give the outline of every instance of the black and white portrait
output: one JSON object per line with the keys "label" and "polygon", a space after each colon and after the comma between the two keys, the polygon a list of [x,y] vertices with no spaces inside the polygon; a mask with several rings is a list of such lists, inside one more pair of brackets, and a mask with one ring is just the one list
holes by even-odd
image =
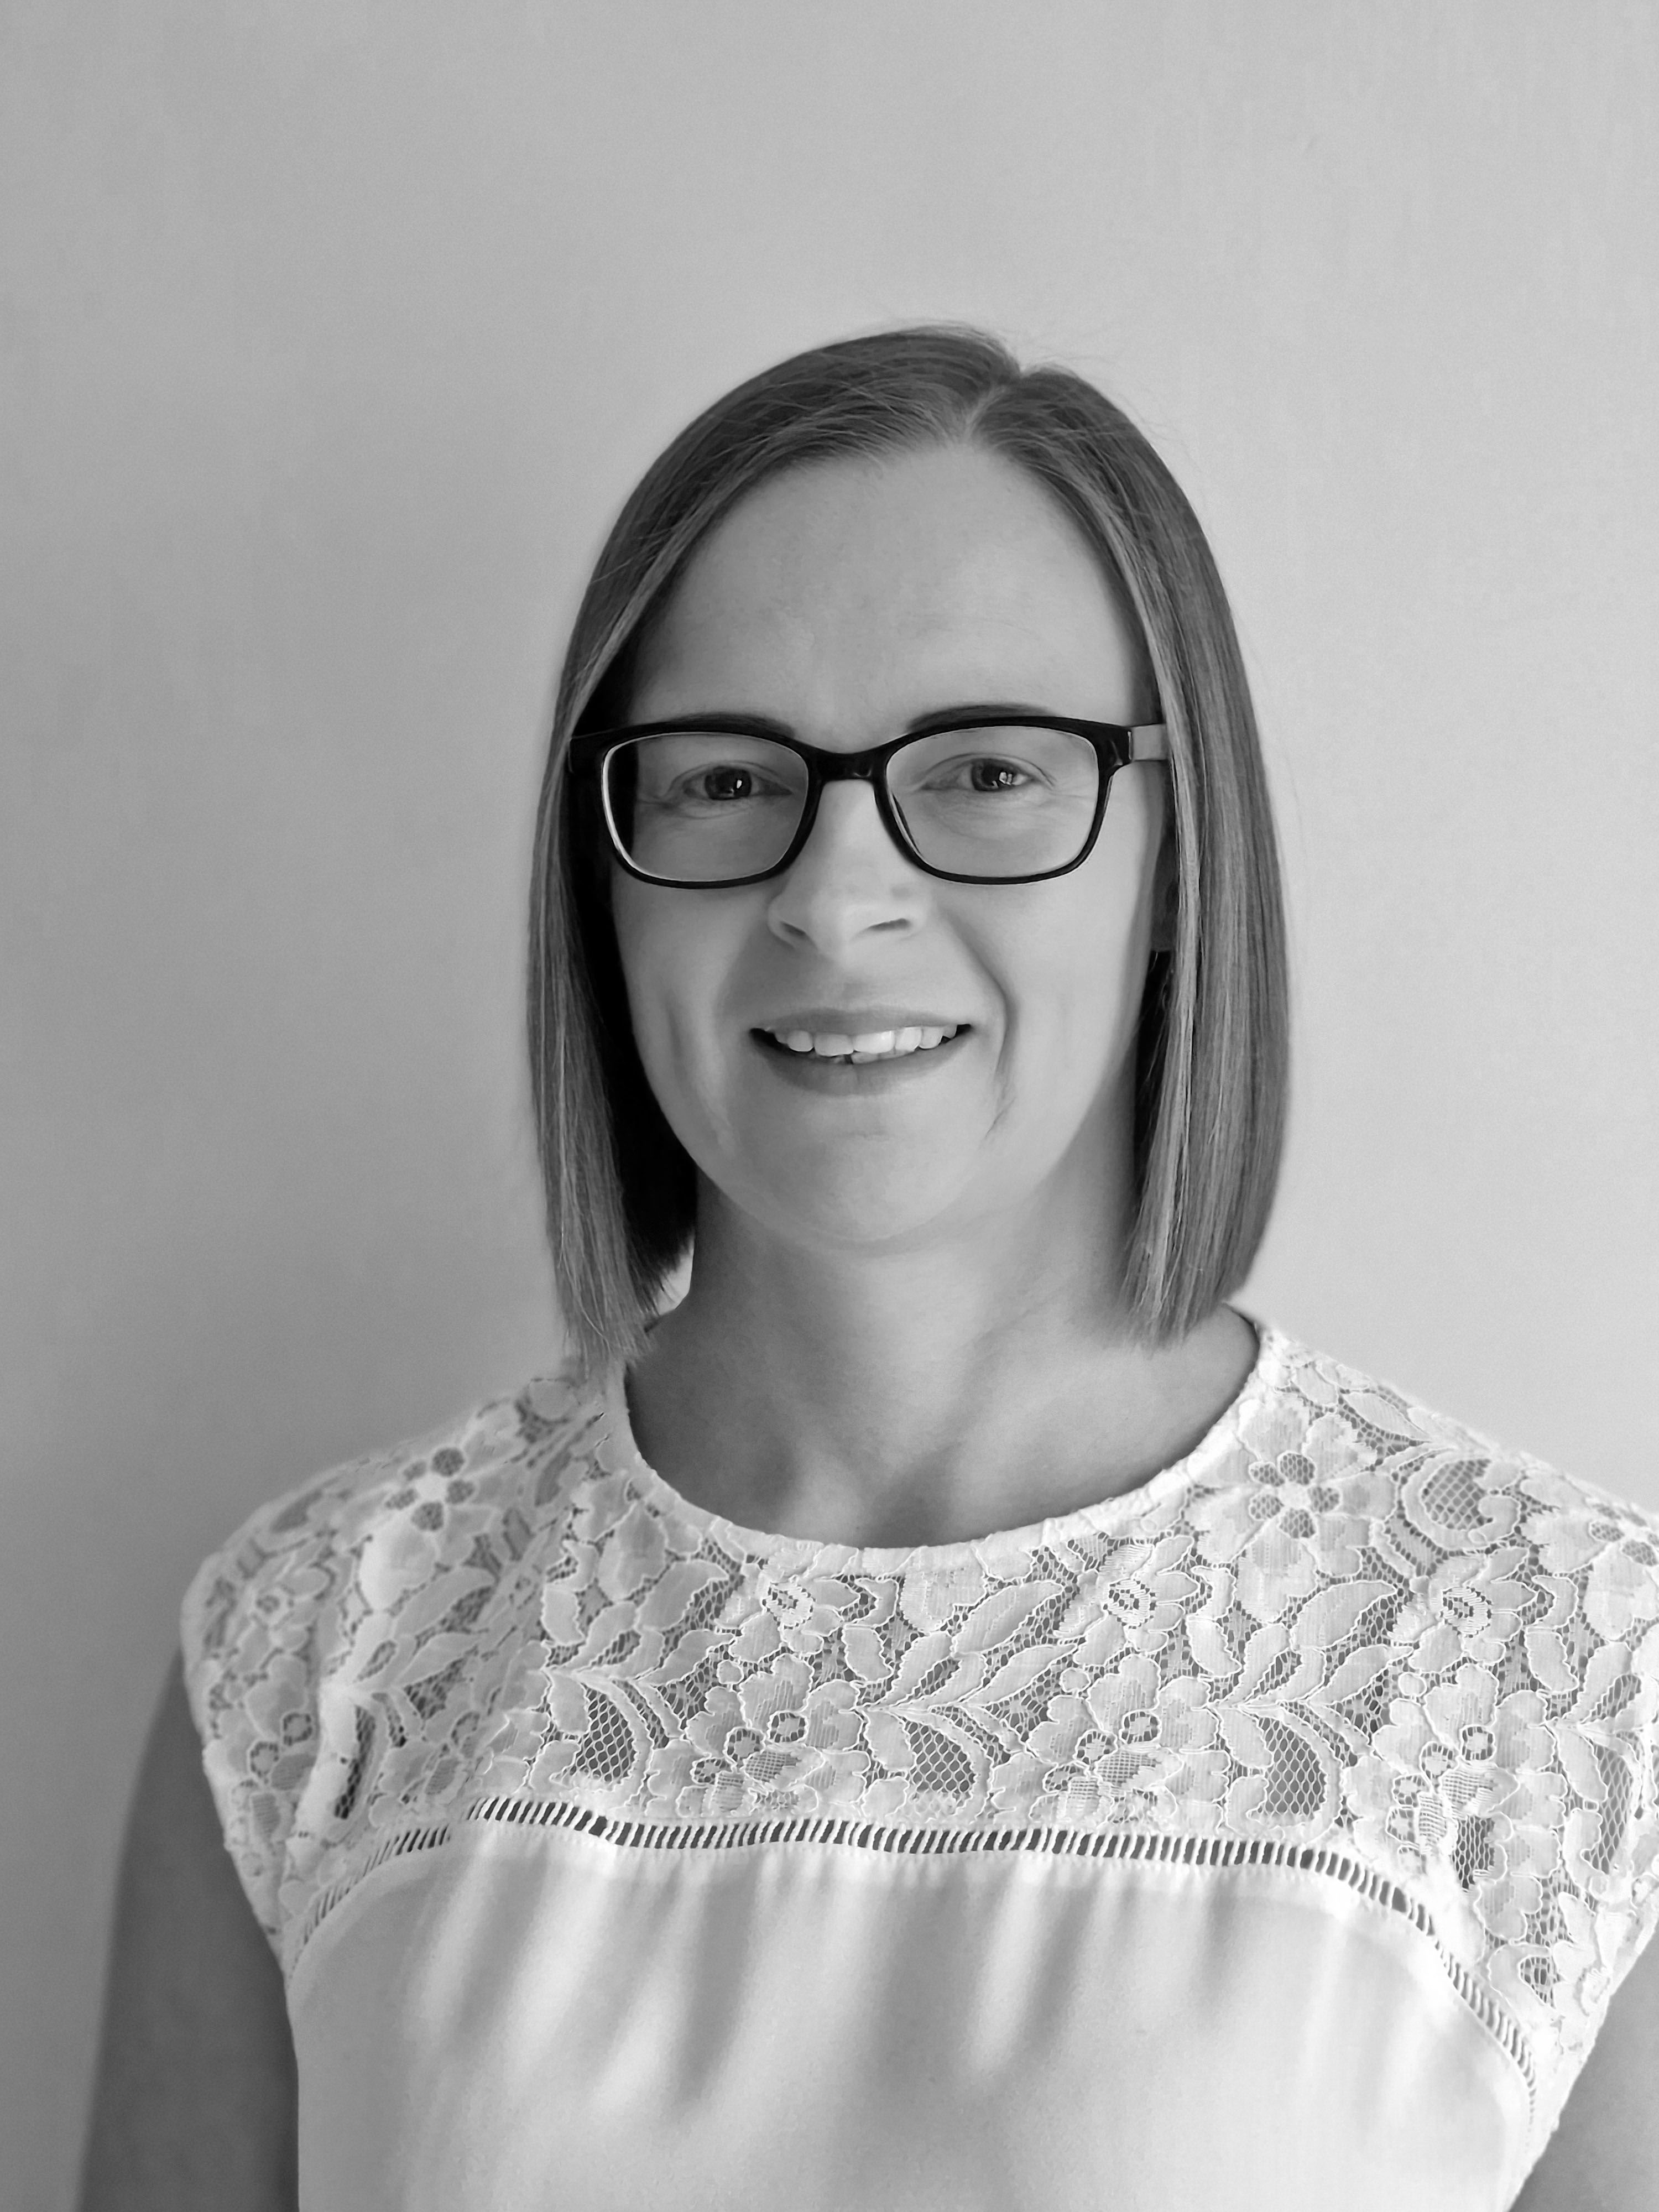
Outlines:
{"label": "black and white portrait", "polygon": [[5,1474],[0,2201],[21,2212],[1583,2212],[1659,2203],[1659,1204],[1655,1178],[1659,690],[1659,15],[1632,0],[478,0],[11,2],[1,10],[0,1270]]}

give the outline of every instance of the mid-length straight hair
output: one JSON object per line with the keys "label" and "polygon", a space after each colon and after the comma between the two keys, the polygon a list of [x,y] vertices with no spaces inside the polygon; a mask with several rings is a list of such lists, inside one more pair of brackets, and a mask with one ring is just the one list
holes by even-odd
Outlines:
{"label": "mid-length straight hair", "polygon": [[582,599],[562,669],[535,830],[527,983],[532,1096],[557,1293],[574,1346],[590,1373],[632,1358],[696,1231],[696,1171],[662,1114],[637,1055],[610,911],[610,850],[590,801],[567,769],[571,734],[625,721],[636,650],[697,544],[745,493],[785,469],[930,445],[966,443],[1003,456],[1048,489],[1075,526],[1138,625],[1169,739],[1178,893],[1173,950],[1152,955],[1137,1037],[1133,1218],[1125,1260],[1127,1302],[1143,1340],[1163,1343],[1184,1335],[1241,1282],[1261,1240],[1276,1184],[1285,1121],[1288,1047],[1285,933],[1277,849],[1253,709],[1231,616],[1212,553],[1188,501],[1144,435],[1092,384],[1062,367],[1024,368],[1000,343],[973,328],[915,327],[835,343],[795,356],[746,381],[699,415],[649,468],[611,530]]}

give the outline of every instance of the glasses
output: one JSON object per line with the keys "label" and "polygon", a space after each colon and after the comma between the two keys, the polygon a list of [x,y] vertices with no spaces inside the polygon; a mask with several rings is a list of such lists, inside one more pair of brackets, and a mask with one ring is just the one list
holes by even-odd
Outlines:
{"label": "glasses", "polygon": [[871,784],[884,827],[902,854],[928,875],[975,884],[1033,882],[1067,873],[1086,860],[1099,834],[1113,775],[1128,764],[1170,757],[1164,725],[1129,726],[1017,713],[940,720],[861,752],[832,751],[742,723],[653,723],[580,735],[570,741],[571,767],[579,778],[596,780],[604,818],[616,856],[630,873],[647,882],[682,888],[722,888],[763,881],[789,868],[810,837],[825,784],[845,780]]}

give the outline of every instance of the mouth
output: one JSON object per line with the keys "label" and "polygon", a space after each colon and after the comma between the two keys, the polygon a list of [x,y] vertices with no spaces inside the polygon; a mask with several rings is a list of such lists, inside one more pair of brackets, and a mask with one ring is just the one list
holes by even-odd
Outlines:
{"label": "mouth", "polygon": [[781,1031],[758,1028],[750,1033],[763,1048],[805,1065],[817,1064],[831,1066],[859,1066],[896,1061],[938,1052],[968,1030],[968,1024],[936,1026],[911,1026],[854,1036],[792,1029]]}

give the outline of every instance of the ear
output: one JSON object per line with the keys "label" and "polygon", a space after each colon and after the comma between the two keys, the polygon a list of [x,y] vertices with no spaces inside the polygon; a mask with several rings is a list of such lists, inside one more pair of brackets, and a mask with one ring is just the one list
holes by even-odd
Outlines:
{"label": "ear", "polygon": [[1150,950],[1153,952],[1172,952],[1175,948],[1179,900],[1179,879],[1175,834],[1172,828],[1164,835],[1156,862],[1152,894],[1152,931]]}

